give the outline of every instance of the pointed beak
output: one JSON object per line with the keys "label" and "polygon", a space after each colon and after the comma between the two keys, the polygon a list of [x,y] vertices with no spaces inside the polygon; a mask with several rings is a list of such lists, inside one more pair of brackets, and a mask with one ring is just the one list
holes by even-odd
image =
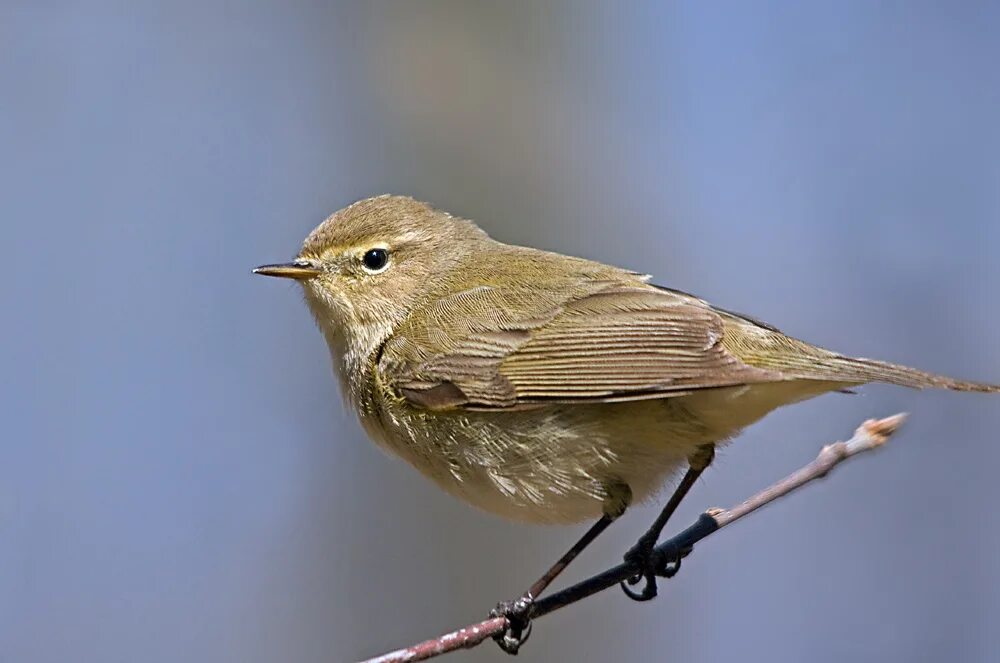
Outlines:
{"label": "pointed beak", "polygon": [[304,260],[297,260],[289,263],[261,265],[253,269],[253,273],[267,276],[292,279],[301,281],[310,279],[320,274],[321,270],[313,264]]}

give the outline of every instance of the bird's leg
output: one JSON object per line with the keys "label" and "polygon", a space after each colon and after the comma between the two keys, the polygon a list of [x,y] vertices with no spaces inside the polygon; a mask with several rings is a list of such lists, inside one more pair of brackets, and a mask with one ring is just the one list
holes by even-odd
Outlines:
{"label": "bird's leg", "polygon": [[[678,550],[666,555],[657,555],[654,548],[666,524],[703,471],[709,466],[714,458],[714,445],[710,444],[701,447],[688,458],[689,468],[673,493],[653,523],[637,542],[625,555],[624,560],[636,567],[637,573],[621,583],[624,592],[631,598],[638,601],[650,600],[657,595],[656,576],[672,577],[680,567],[680,561],[687,551]],[[645,580],[643,588],[638,592],[629,588]]]}
{"label": "bird's leg", "polygon": [[494,637],[502,649],[509,654],[516,654],[518,649],[527,639],[530,633],[531,606],[533,602],[572,561],[575,557],[614,521],[615,517],[605,514],[587,530],[585,534],[544,573],[522,596],[515,600],[502,602],[490,613],[491,617],[505,616],[510,625],[506,631]]}
{"label": "bird's leg", "polygon": [[510,627],[504,632],[493,637],[504,651],[510,654],[516,654],[519,648],[528,638],[531,628],[531,607],[534,601],[577,556],[613,522],[623,514],[631,500],[631,491],[626,484],[616,484],[607,488],[609,497],[605,502],[605,512],[570,549],[565,552],[522,596],[515,600],[500,602],[490,614],[491,617],[505,616]]}

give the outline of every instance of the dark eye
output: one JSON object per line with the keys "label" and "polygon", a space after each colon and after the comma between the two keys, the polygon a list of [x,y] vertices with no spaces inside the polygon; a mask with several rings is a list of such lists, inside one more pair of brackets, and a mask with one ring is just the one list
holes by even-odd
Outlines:
{"label": "dark eye", "polygon": [[387,250],[382,248],[375,248],[367,251],[363,256],[362,261],[366,269],[373,272],[379,271],[385,268],[388,262],[389,255]]}

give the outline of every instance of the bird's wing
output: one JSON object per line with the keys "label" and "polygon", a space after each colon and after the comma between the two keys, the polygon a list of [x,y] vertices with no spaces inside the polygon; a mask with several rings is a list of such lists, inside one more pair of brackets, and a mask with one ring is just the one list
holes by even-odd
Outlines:
{"label": "bird's wing", "polygon": [[438,410],[458,408],[499,409],[534,406],[547,403],[601,402],[670,397],[701,389],[782,380],[780,372],[746,365],[722,343],[726,325],[720,314],[702,301],[682,293],[655,288],[636,279],[631,282],[581,280],[565,295],[565,287],[549,292],[523,287],[482,286],[441,299],[419,319],[406,322],[385,345],[378,364],[380,380],[394,392],[421,407]]}

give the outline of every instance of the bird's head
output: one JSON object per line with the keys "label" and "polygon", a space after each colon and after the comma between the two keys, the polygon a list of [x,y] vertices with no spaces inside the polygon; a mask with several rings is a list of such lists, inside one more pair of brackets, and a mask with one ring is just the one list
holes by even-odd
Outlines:
{"label": "bird's head", "polygon": [[333,214],[310,233],[296,258],[289,263],[261,265],[253,273],[297,280],[302,284],[309,306],[329,341],[369,347],[356,347],[359,352],[373,348],[419,305],[433,288],[449,278],[456,265],[489,238],[473,223],[450,215],[409,197],[385,195],[359,201]]}

